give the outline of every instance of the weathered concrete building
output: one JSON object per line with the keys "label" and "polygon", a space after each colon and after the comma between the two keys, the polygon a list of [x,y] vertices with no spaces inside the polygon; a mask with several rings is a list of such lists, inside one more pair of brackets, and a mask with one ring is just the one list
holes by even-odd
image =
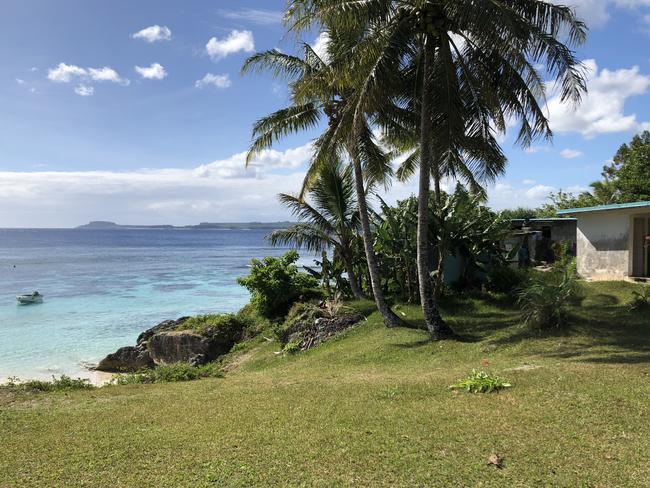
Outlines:
{"label": "weathered concrete building", "polygon": [[577,261],[579,274],[585,278],[605,280],[615,279],[646,278],[650,277],[650,202],[636,202],[632,203],[607,205],[593,207],[562,210],[559,214],[577,217]]}

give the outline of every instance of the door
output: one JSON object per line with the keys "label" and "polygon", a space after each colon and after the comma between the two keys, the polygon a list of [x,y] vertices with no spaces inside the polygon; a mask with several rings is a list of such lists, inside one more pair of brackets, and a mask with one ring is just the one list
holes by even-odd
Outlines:
{"label": "door", "polygon": [[648,268],[650,261],[649,257],[650,251],[650,242],[646,240],[647,235],[649,234],[648,219],[647,217],[634,217],[634,224],[633,255],[633,276],[638,277],[645,277],[650,276]]}

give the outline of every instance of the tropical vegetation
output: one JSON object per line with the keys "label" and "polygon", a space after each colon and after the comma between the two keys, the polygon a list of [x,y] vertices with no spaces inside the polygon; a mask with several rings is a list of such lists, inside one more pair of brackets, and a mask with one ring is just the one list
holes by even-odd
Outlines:
{"label": "tropical vegetation", "polygon": [[[389,308],[384,292],[367,199],[369,190],[376,184],[388,184],[393,174],[389,156],[405,155],[398,176],[404,180],[418,170],[419,178],[416,242],[416,274],[409,270],[408,279],[416,278],[420,301],[430,334],[437,340],[453,333],[436,306],[442,289],[444,263],[452,249],[446,237],[449,202],[444,202],[441,186],[444,177],[466,182],[472,195],[485,195],[484,184],[503,174],[506,162],[496,137],[513,121],[519,124],[517,141],[525,147],[538,137],[552,137],[540,100],[544,95],[546,86],[536,68],[541,61],[558,87],[562,100],[578,102],[586,86],[579,65],[570,47],[584,42],[586,29],[569,8],[535,0],[518,0],[507,4],[484,1],[377,0],[373,1],[333,0],[291,0],[285,14],[290,31],[299,33],[318,27],[328,38],[326,53],[317,53],[309,44],[301,43],[302,58],[274,50],[252,56],[244,66],[244,71],[263,68],[288,78],[292,104],[255,123],[249,160],[287,134],[316,128],[322,119],[327,125],[314,143],[314,155],[297,203],[318,185],[318,175],[328,165],[349,161],[353,170],[364,249],[373,296],[387,326],[400,325],[401,321]],[[429,227],[436,227],[437,240],[431,238]],[[433,213],[430,189],[433,180]],[[392,149],[389,155],[381,145]]]}

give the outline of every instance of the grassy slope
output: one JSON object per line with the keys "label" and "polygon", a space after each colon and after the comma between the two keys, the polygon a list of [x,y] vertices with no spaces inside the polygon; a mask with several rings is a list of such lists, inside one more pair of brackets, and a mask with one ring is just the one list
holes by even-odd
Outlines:
{"label": "grassy slope", "polygon": [[[632,284],[597,283],[589,286],[589,296],[575,312],[575,325],[569,333],[533,337],[518,325],[514,310],[471,299],[449,305],[447,312],[455,328],[465,334],[465,342],[429,343],[421,330],[385,330],[373,314],[366,323],[319,348],[291,357],[274,355],[279,345],[261,340],[226,378],[174,384],[113,387],[90,392],[11,396],[0,393],[0,486],[339,486],[647,486],[650,478],[647,454],[650,450],[650,322],[646,315],[629,313],[621,303],[628,299]],[[511,380],[515,387],[503,393],[486,395],[454,394],[446,388],[488,358],[488,369]],[[505,457],[505,469],[498,470],[485,464],[493,451]],[[416,307],[401,307],[412,321],[419,317]]]}

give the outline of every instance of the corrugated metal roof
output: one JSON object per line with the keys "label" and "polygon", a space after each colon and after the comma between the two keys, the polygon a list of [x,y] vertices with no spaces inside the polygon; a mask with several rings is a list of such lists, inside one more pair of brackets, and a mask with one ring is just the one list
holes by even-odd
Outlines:
{"label": "corrugated metal roof", "polygon": [[598,206],[579,208],[575,208],[562,210],[558,211],[558,215],[563,215],[588,212],[605,211],[611,210],[626,209],[646,207],[650,207],[650,201],[642,201],[638,202],[635,202],[619,204],[602,205]]}

